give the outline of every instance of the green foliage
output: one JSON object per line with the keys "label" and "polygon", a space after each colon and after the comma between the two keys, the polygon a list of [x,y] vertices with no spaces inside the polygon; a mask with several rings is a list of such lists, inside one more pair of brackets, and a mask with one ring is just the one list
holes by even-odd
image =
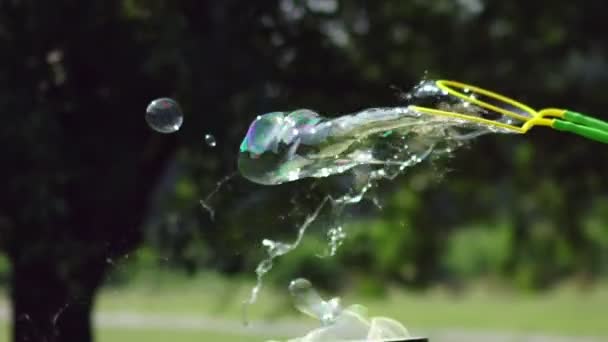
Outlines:
{"label": "green foliage", "polygon": [[583,252],[584,257],[584,262],[588,263],[591,274],[603,275],[604,276],[608,275],[608,199],[604,197],[599,197],[589,209],[583,223],[583,235],[589,246]]}
{"label": "green foliage", "polygon": [[505,224],[489,224],[485,225],[475,225],[468,227],[463,227],[457,230],[449,237],[445,252],[442,256],[442,263],[446,271],[452,276],[465,280],[472,280],[490,276],[499,276],[505,271],[511,252],[512,228]]}
{"label": "green foliage", "polygon": [[0,253],[0,287],[5,287],[8,283],[10,272],[10,264],[8,258],[2,253]]}

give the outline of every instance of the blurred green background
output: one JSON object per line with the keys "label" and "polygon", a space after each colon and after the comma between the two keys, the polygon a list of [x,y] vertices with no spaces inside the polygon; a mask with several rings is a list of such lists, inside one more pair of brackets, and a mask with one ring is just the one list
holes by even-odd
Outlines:
{"label": "blurred green background", "polygon": [[[486,135],[444,161],[427,162],[374,191],[382,210],[365,201],[343,223],[349,237],[334,258],[319,258],[327,241],[322,229],[330,223],[320,219],[299,249],[279,260],[250,316],[269,325],[255,330],[241,326],[241,302],[254,282],[253,270],[262,257],[261,238],[293,239],[298,224],[314,206],[323,187],[307,199],[311,180],[265,188],[235,177],[209,201],[216,211],[214,220],[199,204],[223,177],[234,172],[239,143],[254,116],[271,111],[310,108],[330,117],[374,106],[395,106],[402,102],[396,89],[408,90],[424,77],[461,80],[515,97],[534,107],[566,107],[607,119],[608,52],[605,2],[448,0],[374,1],[315,0],[245,1],[146,0],[102,1],[0,1],[0,99],[3,189],[0,193],[0,289],[0,340],[29,341],[161,341],[247,341],[298,335],[315,322],[298,323],[285,288],[293,277],[306,277],[326,294],[344,296],[344,301],[369,306],[373,314],[390,316],[437,341],[493,340],[498,336],[591,336],[608,337],[605,308],[608,303],[608,153],[604,145],[541,128],[524,135]],[[174,97],[184,109],[184,125],[176,135],[154,133],[143,119],[148,102],[162,96]],[[205,133],[216,137],[215,148],[204,143]],[[295,205],[285,199],[302,196]]]}

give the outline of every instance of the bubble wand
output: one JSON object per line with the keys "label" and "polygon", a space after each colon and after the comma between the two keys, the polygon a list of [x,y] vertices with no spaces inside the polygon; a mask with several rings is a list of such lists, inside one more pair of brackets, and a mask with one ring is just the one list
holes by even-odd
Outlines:
{"label": "bubble wand", "polygon": [[413,105],[409,107],[418,111],[429,114],[442,116],[465,120],[509,130],[518,133],[527,133],[533,126],[546,126],[561,131],[573,133],[603,143],[608,143],[608,123],[581,113],[565,109],[549,108],[536,110],[518,101],[491,91],[459,82],[446,80],[436,81],[436,86],[448,94],[457,97],[467,103],[473,104],[493,112],[499,116],[504,116],[507,120],[497,120],[465,114],[450,110],[444,110]]}

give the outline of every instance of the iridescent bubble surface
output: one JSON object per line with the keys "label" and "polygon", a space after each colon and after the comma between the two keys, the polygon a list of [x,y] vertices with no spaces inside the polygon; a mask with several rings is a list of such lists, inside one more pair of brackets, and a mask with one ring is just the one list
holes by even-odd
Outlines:
{"label": "iridescent bubble surface", "polygon": [[175,100],[168,98],[160,98],[152,101],[148,106],[146,110],[145,120],[152,129],[158,132],[167,134],[169,133],[173,133],[179,130],[183,122],[183,113],[179,105]]}

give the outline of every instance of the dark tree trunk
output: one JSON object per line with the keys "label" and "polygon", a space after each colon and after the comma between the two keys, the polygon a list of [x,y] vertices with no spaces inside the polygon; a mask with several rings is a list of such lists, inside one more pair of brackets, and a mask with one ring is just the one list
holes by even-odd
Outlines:
{"label": "dark tree trunk", "polygon": [[89,342],[93,339],[91,315],[94,295],[99,285],[105,270],[103,263],[81,261],[78,265],[68,265],[65,260],[56,260],[51,257],[47,258],[32,256],[13,259],[13,269],[11,288],[11,294],[13,313],[13,342],[33,341],[50,342],[70,341]]}

